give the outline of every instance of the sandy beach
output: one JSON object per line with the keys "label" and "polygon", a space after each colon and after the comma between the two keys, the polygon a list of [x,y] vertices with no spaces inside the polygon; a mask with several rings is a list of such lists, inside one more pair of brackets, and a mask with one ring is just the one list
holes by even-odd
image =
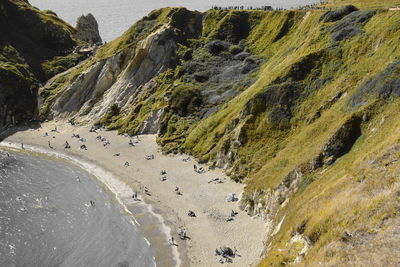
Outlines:
{"label": "sandy beach", "polygon": [[[63,121],[43,123],[40,128],[21,130],[7,137],[0,145],[7,146],[19,146],[23,143],[25,149],[61,157],[74,163],[94,174],[116,195],[118,200],[126,207],[126,211],[132,214],[141,231],[154,250],[157,266],[220,266],[220,257],[215,256],[215,249],[222,246],[227,246],[238,251],[229,266],[256,266],[263,251],[266,225],[260,218],[252,218],[238,209],[238,202],[227,202],[226,199],[230,193],[235,193],[239,198],[244,186],[231,181],[221,170],[208,170],[207,166],[200,165],[192,158],[185,155],[162,155],[156,143],[156,136],[148,135],[131,138],[118,134],[114,131],[104,131],[90,132],[89,126],[73,126]],[[181,241],[177,233],[180,228],[184,228],[189,238]],[[194,172],[194,165],[205,168],[205,173]],[[232,210],[239,213],[230,221],[226,221]],[[166,181],[160,179],[162,170],[166,171]],[[137,192],[139,201],[132,198],[133,192]],[[171,236],[175,239],[176,245],[169,244]],[[189,210],[194,212],[196,217],[187,216]],[[66,149],[63,144],[67,141],[72,148]],[[210,182],[216,178],[220,178],[222,183]],[[72,138],[72,134],[79,134],[80,138]],[[153,155],[154,159],[146,159],[146,155]],[[84,144],[88,150],[79,148]],[[144,194],[145,186],[148,190],[148,194]],[[128,145],[131,139],[134,145]]]}

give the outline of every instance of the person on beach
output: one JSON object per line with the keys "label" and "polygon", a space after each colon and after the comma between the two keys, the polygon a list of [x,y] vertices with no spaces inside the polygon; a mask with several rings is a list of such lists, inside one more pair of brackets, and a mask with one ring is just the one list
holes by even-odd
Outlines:
{"label": "person on beach", "polygon": [[24,149],[24,145],[25,144],[21,143],[21,149]]}
{"label": "person on beach", "polygon": [[49,148],[53,149],[52,145],[51,147],[51,142],[49,140],[48,143]]}
{"label": "person on beach", "polygon": [[130,166],[129,162],[126,161],[124,164],[125,168],[126,167]]}
{"label": "person on beach", "polygon": [[81,177],[77,176],[77,181],[80,182],[81,182],[80,178]]}
{"label": "person on beach", "polygon": [[144,188],[144,193],[150,196],[150,191],[147,187],[146,185]]}
{"label": "person on beach", "polygon": [[135,146],[131,139],[129,141],[129,146]]}
{"label": "person on beach", "polygon": [[64,145],[65,150],[66,149],[70,149],[71,147],[68,142],[67,140]]}
{"label": "person on beach", "polygon": [[90,200],[90,205],[93,206],[95,205],[95,202],[92,200]]}
{"label": "person on beach", "polygon": [[187,231],[183,228],[180,228],[178,233],[178,237],[179,235],[180,239],[185,240],[188,238],[186,232]]}
{"label": "person on beach", "polygon": [[176,245],[175,242],[174,238],[172,235],[171,238],[169,240],[169,244],[172,245]]}

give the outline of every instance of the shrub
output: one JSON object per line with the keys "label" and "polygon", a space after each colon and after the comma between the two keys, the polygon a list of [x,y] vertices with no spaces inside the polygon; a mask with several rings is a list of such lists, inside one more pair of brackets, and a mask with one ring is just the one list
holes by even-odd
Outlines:
{"label": "shrub", "polygon": [[224,51],[228,50],[230,46],[231,45],[227,42],[218,40],[214,40],[206,44],[205,48],[213,55],[217,55]]}
{"label": "shrub", "polygon": [[333,11],[329,11],[325,13],[321,16],[320,21],[325,22],[332,22],[337,21],[341,19],[345,16],[353,12],[358,10],[355,6],[351,5],[346,5],[348,6],[345,6]]}
{"label": "shrub", "polygon": [[243,51],[243,50],[240,46],[236,45],[233,45],[229,47],[229,52],[233,55],[239,54],[239,53]]}
{"label": "shrub", "polygon": [[170,102],[173,113],[182,116],[186,116],[195,112],[200,105],[203,103],[200,89],[195,86],[186,84],[184,85],[180,85],[174,88],[172,93]]}

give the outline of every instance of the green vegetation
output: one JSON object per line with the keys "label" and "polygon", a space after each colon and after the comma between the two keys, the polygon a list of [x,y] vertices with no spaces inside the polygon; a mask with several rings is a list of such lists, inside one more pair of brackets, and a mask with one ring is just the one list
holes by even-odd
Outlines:
{"label": "green vegetation", "polygon": [[130,47],[135,47],[138,42],[146,37],[151,33],[152,33],[162,26],[168,23],[173,16],[177,13],[181,12],[182,8],[165,8],[163,9],[158,9],[153,11],[148,15],[144,17],[127,30],[122,36],[108,43],[100,48],[96,55],[97,60],[99,60],[110,57]]}
{"label": "green vegetation", "polygon": [[64,56],[55,57],[51,60],[45,61],[42,63],[42,67],[45,77],[48,79],[54,76],[59,73],[63,72],[75,66],[80,62],[86,58],[86,55],[75,53],[71,53],[70,55]]}
{"label": "green vegetation", "polygon": [[57,17],[56,13],[49,11],[41,11],[31,6],[27,1],[17,0],[6,0],[0,2],[0,64],[1,72],[0,99],[2,99],[0,106],[4,108],[0,124],[22,121],[32,119],[35,113],[37,102],[37,91],[40,83],[76,64],[81,59],[78,55],[70,54],[76,43],[71,36],[75,33],[75,29]]}
{"label": "green vegetation", "polygon": [[[335,10],[245,11],[212,10],[205,13],[202,31],[191,35],[185,29],[184,19],[195,14],[178,8],[156,10],[136,24],[121,37],[101,48],[93,59],[56,80],[53,87],[42,93],[45,100],[43,107],[45,114],[51,102],[62,87],[96,62],[119,53],[127,53],[146,37],[167,23],[174,27],[177,46],[177,57],[168,70],[156,75],[149,84],[136,91],[130,106],[124,108],[114,105],[97,123],[121,133],[137,134],[141,132],[145,124],[158,114],[160,119],[158,141],[165,152],[186,152],[211,165],[225,167],[232,178],[247,185],[242,200],[242,205],[251,214],[259,213],[268,214],[276,224],[282,220],[281,230],[269,239],[268,250],[260,266],[278,266],[291,264],[300,259],[303,266],[314,266],[321,262],[334,265],[368,264],[368,258],[357,252],[368,251],[377,263],[385,262],[378,250],[385,242],[383,229],[389,229],[398,216],[399,169],[395,159],[399,156],[400,126],[399,120],[400,12],[387,10],[397,1],[373,1],[345,1],[355,7],[341,7],[342,1],[332,1],[325,5]],[[363,245],[371,239],[375,244],[372,248]],[[386,255],[389,262],[395,262],[396,256]],[[308,248],[307,253],[301,255],[306,243]]]}
{"label": "green vegetation", "polygon": [[351,4],[363,9],[368,8],[375,8],[381,9],[400,6],[400,1],[398,0],[346,0],[328,0],[324,2],[327,2],[324,6],[331,8],[341,7],[342,6]]}
{"label": "green vegetation", "polygon": [[[202,37],[178,48],[181,63],[172,73],[175,81],[159,80],[160,90],[155,90],[141,108],[134,109],[127,119],[123,116],[118,118],[126,124],[120,130],[135,133],[141,126],[141,116],[148,117],[150,112],[163,107],[166,113],[158,141],[166,152],[183,151],[211,164],[228,166],[228,171],[238,182],[248,177],[244,200],[252,209],[257,206],[253,196],[254,192],[270,192],[277,189],[297,167],[303,175],[294,195],[280,196],[290,201],[273,215],[276,222],[284,220],[280,231],[271,240],[271,245],[262,266],[277,266],[289,264],[300,257],[305,266],[315,265],[319,262],[330,262],[341,265],[350,262],[355,257],[337,248],[333,254],[328,253],[330,245],[342,248],[347,245],[346,231],[361,234],[354,239],[372,238],[371,234],[385,220],[396,217],[394,181],[393,174],[383,174],[379,170],[381,163],[369,167],[368,162],[375,160],[400,140],[398,118],[398,68],[400,28],[400,13],[386,10],[364,10],[365,5],[357,6],[360,10],[344,9],[334,11],[341,15],[329,17],[324,11],[285,11],[281,12],[239,11],[207,11]],[[240,88],[230,97],[210,106],[207,96],[223,95],[224,90],[216,93],[220,84],[211,82],[229,68],[229,62],[220,70],[210,66],[218,66],[218,61],[242,53],[251,53],[261,60],[262,68],[254,73],[255,80]],[[298,255],[305,245],[300,242],[290,241],[297,232],[310,242],[306,256]],[[231,21],[239,21],[247,30],[235,28]],[[201,110],[216,107],[209,115],[201,116]]]}

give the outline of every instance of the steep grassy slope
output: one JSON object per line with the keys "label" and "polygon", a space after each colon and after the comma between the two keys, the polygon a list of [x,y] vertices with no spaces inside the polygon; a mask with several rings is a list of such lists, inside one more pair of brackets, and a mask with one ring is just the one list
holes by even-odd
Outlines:
{"label": "steep grassy slope", "polygon": [[325,4],[323,4],[327,7],[331,8],[335,8],[339,6],[347,5],[351,4],[361,8],[387,8],[400,6],[400,1],[398,0],[366,0],[368,1],[360,0],[327,0]]}
{"label": "steep grassy slope", "polygon": [[[269,13],[265,19],[260,21],[247,38],[249,46],[267,59],[259,79],[253,86],[225,105],[216,113],[193,127],[182,145],[184,151],[190,152],[206,161],[212,160],[218,166],[227,167],[232,176],[241,179],[248,177],[245,197],[241,206],[252,214],[261,213],[268,220],[282,223],[281,229],[270,244],[265,265],[284,265],[305,257],[305,266],[316,265],[320,262],[338,264],[355,263],[369,265],[368,253],[373,253],[374,264],[393,264],[398,261],[398,241],[390,239],[391,250],[387,253],[376,248],[386,241],[387,236],[378,237],[383,226],[394,229],[398,226],[398,187],[397,170],[389,173],[378,164],[369,167],[369,162],[378,161],[377,155],[391,151],[398,141],[398,89],[399,25],[400,13],[384,10],[362,10],[348,15],[336,21],[321,22],[322,13],[314,11],[308,14],[297,12]],[[369,173],[368,181],[363,181],[362,173]],[[364,249],[362,255],[355,254]]]}
{"label": "steep grassy slope", "polygon": [[[65,70],[81,59],[78,55],[71,56],[67,56],[76,44],[76,43],[71,37],[75,30],[50,11],[40,11],[31,6],[27,1],[17,0],[3,0],[0,4],[0,116],[2,123],[14,121],[14,122],[32,118],[36,107],[36,94],[38,87],[38,82],[42,82],[58,72]],[[62,58],[64,62],[61,65],[59,62]],[[52,61],[54,57],[59,57],[53,61]]]}
{"label": "steep grassy slope", "polygon": [[[137,23],[119,39],[103,47],[90,62],[58,79],[43,92],[45,115],[52,104],[78,80],[88,78],[97,64],[116,64],[122,70],[132,70],[125,66],[137,66],[149,59],[137,51],[148,41],[150,47],[170,47],[171,59],[138,84],[138,76],[129,80],[121,70],[114,71],[116,78],[110,88],[96,87],[101,76],[97,75],[90,90],[101,88],[101,93],[91,100],[102,104],[100,97],[107,98],[108,111],[96,123],[110,129],[117,129],[124,134],[159,133],[158,141],[166,152],[183,152],[191,154],[210,165],[224,168],[233,179],[247,184],[240,206],[249,213],[261,215],[270,225],[265,256],[262,266],[277,266],[295,263],[312,266],[322,263],[328,265],[395,265],[399,260],[399,178],[399,157],[400,123],[398,119],[400,99],[400,12],[387,10],[395,1],[380,3],[372,1],[353,1],[360,9],[353,6],[342,7],[328,12],[322,10],[256,11],[214,10],[201,14],[183,9],[164,9],[155,11]],[[90,100],[72,110],[73,118],[85,117]],[[166,27],[172,32],[156,42],[148,36],[161,33]],[[136,83],[134,89],[119,86],[115,80]],[[122,88],[126,102],[113,93]],[[327,3],[331,7],[337,7],[342,1]],[[202,27],[192,21],[203,20]]]}

